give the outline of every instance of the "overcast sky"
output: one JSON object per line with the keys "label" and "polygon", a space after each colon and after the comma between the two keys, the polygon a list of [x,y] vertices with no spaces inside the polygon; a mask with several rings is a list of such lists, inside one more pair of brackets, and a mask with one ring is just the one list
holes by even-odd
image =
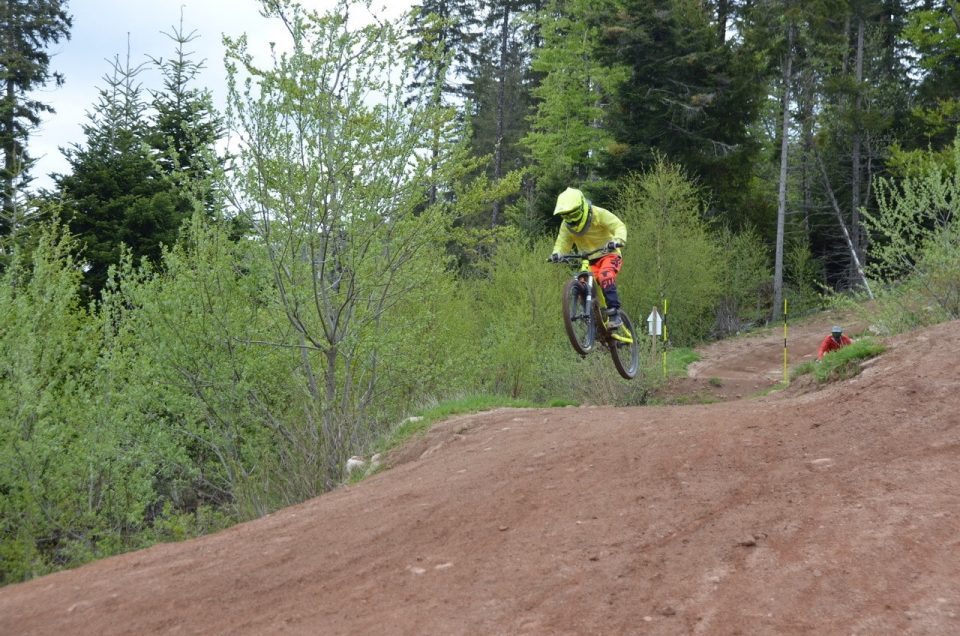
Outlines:
{"label": "overcast sky", "polygon": [[[256,0],[68,0],[67,7],[74,20],[70,40],[51,46],[51,72],[61,72],[65,77],[65,84],[58,88],[51,83],[35,94],[40,100],[54,107],[56,115],[45,115],[41,126],[31,133],[28,149],[37,162],[31,173],[35,177],[33,187],[52,187],[48,173],[67,173],[70,167],[58,148],[85,142],[81,126],[97,101],[97,90],[106,86],[102,78],[110,73],[112,60],[118,55],[124,60],[129,46],[131,66],[147,61],[149,56],[168,58],[174,51],[174,43],[164,35],[179,25],[182,7],[185,33],[195,31],[198,37],[187,47],[194,52],[193,61],[205,60],[206,67],[200,80],[210,89],[217,107],[222,109],[226,95],[222,34],[236,36],[247,32],[252,52],[267,52],[270,41],[283,41],[283,30],[279,22],[263,18],[259,13],[260,3]],[[140,75],[144,89],[161,87],[161,76],[151,68]],[[300,5],[322,12],[333,6],[335,0],[301,0]],[[390,0],[390,12],[394,17],[411,4],[411,0]],[[375,0],[375,6],[384,4]]]}

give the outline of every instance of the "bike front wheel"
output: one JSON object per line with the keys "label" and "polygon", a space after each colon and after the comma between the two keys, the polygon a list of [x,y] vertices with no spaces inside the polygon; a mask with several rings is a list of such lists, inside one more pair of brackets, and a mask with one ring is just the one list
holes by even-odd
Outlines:
{"label": "bike front wheel", "polygon": [[564,288],[563,295],[563,318],[565,330],[575,351],[583,355],[590,353],[594,347],[596,336],[596,325],[593,311],[586,301],[586,294],[582,285],[575,279],[571,279]]}
{"label": "bike front wheel", "polygon": [[609,336],[609,347],[614,364],[622,377],[626,379],[632,379],[637,375],[639,368],[639,340],[632,322],[624,311],[620,310],[623,326]]}

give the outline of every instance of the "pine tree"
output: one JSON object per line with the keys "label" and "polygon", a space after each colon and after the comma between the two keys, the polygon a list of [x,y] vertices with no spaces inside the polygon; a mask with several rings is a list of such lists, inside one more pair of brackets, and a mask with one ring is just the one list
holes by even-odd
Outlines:
{"label": "pine tree", "polygon": [[[196,87],[198,74],[204,67],[203,61],[197,62],[191,59],[192,53],[185,48],[198,37],[196,31],[185,33],[182,14],[180,24],[165,35],[176,45],[173,56],[167,59],[152,59],[163,75],[163,90],[151,91],[154,120],[147,135],[148,143],[157,153],[157,160],[163,174],[175,178],[179,187],[203,203],[208,213],[213,213],[214,197],[212,179],[218,163],[215,146],[223,134],[224,125],[213,105],[211,91]],[[191,197],[183,196],[178,206],[182,215],[190,214]]]}
{"label": "pine tree", "polygon": [[591,183],[591,192],[602,189],[600,167],[609,153],[617,151],[610,125],[612,100],[629,75],[629,68],[621,62],[602,57],[602,39],[607,36],[605,26],[614,23],[617,3],[611,0],[596,2],[584,0],[553,0],[538,17],[542,46],[536,51],[532,64],[533,71],[541,75],[541,81],[532,91],[537,102],[528,132],[522,140],[535,162],[534,171],[541,191],[555,195],[557,189]]}
{"label": "pine tree", "polygon": [[606,163],[605,174],[611,178],[648,165],[660,152],[685,166],[712,194],[714,207],[738,225],[743,221],[736,216],[743,207],[743,197],[750,192],[750,168],[760,147],[750,134],[750,125],[758,114],[765,86],[752,58],[742,55],[739,44],[717,36],[722,12],[724,24],[729,18],[730,5],[713,12],[705,3],[688,0],[627,0],[623,8],[606,27],[609,38],[602,55],[611,63],[617,61],[630,65],[630,76],[616,96],[610,120],[617,144]]}
{"label": "pine tree", "polygon": [[60,175],[55,178],[71,231],[78,236],[83,246],[87,300],[95,299],[105,284],[109,266],[119,261],[122,243],[128,245],[136,256],[159,260],[161,243],[172,243],[178,224],[170,222],[175,205],[146,141],[148,133],[147,108],[138,76],[145,65],[131,66],[129,56],[122,65],[118,56],[113,60],[111,73],[103,78],[107,87],[99,90],[100,98],[84,127],[85,145],[75,144],[64,153],[72,169],[71,175]]}
{"label": "pine tree", "polygon": [[[487,5],[485,20],[486,28],[481,42],[479,59],[471,74],[469,97],[472,105],[472,146],[475,154],[491,156],[489,175],[496,183],[509,172],[523,167],[524,153],[519,141],[529,129],[529,119],[533,103],[532,89],[535,85],[535,77],[530,68],[530,60],[535,48],[538,30],[529,16],[536,15],[542,3],[538,0],[490,0]],[[502,223],[504,202],[497,199],[493,205],[490,225],[496,226]]]}
{"label": "pine tree", "polygon": [[34,89],[46,85],[52,78],[57,86],[63,83],[63,75],[50,72],[50,56],[44,48],[68,37],[73,18],[67,13],[65,0],[0,0],[0,78],[3,82],[3,91],[0,97],[0,145],[3,155],[3,165],[0,171],[0,208],[0,237],[4,237],[14,232],[18,223],[15,201],[18,181],[23,181],[31,161],[26,149],[30,129],[39,124],[42,113],[53,113],[51,106],[29,96]]}
{"label": "pine tree", "polygon": [[910,63],[911,77],[916,78],[916,102],[909,121],[909,129],[902,142],[904,148],[923,151],[930,147],[934,149],[950,149],[957,129],[960,124],[960,3],[956,0],[946,0],[941,3],[925,2],[907,14],[907,24],[903,33],[904,38],[911,46],[914,55],[904,58]]}

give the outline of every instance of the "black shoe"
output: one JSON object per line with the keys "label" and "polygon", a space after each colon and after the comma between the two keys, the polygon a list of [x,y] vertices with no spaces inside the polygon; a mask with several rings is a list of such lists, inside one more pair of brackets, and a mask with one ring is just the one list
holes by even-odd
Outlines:
{"label": "black shoe", "polygon": [[614,312],[608,320],[607,324],[607,328],[609,331],[613,331],[621,327],[623,323],[618,310],[614,309],[615,310],[607,310]]}

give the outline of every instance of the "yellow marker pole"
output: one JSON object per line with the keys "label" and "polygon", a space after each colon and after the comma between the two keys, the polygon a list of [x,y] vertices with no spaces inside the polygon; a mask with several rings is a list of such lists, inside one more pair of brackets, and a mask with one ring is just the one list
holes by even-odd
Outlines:
{"label": "yellow marker pole", "polygon": [[662,366],[664,379],[667,379],[667,357],[666,346],[668,337],[667,330],[667,322],[668,300],[664,298],[664,311],[662,323],[662,328],[664,348],[662,355]]}
{"label": "yellow marker pole", "polygon": [[787,334],[788,334],[787,311],[788,304],[786,298],[784,298],[783,324],[784,334],[783,370],[783,382],[785,385],[789,384],[788,361]]}

